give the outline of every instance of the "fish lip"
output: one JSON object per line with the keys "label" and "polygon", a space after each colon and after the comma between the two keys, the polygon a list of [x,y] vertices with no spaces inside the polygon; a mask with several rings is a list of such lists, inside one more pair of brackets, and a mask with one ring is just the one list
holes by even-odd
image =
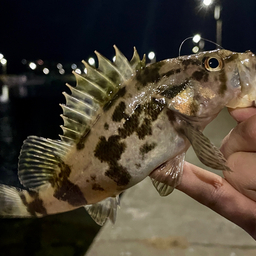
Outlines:
{"label": "fish lip", "polygon": [[235,98],[231,99],[226,106],[226,107],[234,109],[237,108],[256,107],[256,95],[253,90],[253,86],[254,82],[251,73],[252,73],[250,61],[254,62],[255,64],[256,60],[252,59],[253,60],[249,59],[254,56],[256,56],[251,52],[244,52],[246,53],[241,53],[236,61],[236,63],[238,75],[240,86],[240,91],[236,94]]}

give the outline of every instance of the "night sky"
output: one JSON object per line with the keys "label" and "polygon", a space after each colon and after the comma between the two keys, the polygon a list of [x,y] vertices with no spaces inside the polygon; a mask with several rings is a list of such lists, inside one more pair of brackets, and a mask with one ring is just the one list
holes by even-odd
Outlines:
{"label": "night sky", "polygon": [[[8,73],[15,73],[17,67],[24,58],[30,60],[41,59],[51,61],[78,62],[93,55],[93,51],[97,50],[109,59],[115,54],[112,45],[116,44],[119,48],[129,59],[132,55],[134,45],[140,54],[147,53],[152,50],[156,51],[157,60],[169,58],[178,56],[178,49],[181,42],[187,37],[199,33],[205,38],[215,41],[215,21],[213,15],[213,8],[200,10],[200,0],[172,0],[167,1],[161,0],[96,0],[92,1],[64,0],[0,0],[0,17],[1,21],[0,32],[0,51],[8,61]],[[222,46],[233,51],[244,51],[249,49],[256,52],[256,0],[222,0],[223,8],[221,14],[223,22]],[[183,53],[188,53],[192,43],[188,42],[184,47]],[[215,49],[212,44],[210,48]]]}

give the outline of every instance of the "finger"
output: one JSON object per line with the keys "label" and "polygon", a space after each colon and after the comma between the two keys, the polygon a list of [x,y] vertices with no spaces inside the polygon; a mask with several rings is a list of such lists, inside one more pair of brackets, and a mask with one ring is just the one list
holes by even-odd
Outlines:
{"label": "finger", "polygon": [[230,114],[237,122],[241,122],[247,119],[256,114],[256,109],[255,107],[251,107],[249,108],[232,109],[230,108],[229,110]]}
{"label": "finger", "polygon": [[186,162],[184,165],[184,172],[181,180],[181,184],[177,188],[191,197],[210,208],[224,217],[235,223],[249,233],[252,237],[256,238],[255,226],[256,218],[256,203],[250,199],[246,197],[240,193],[229,184],[226,180],[215,174],[209,172]]}
{"label": "finger", "polygon": [[224,139],[222,143],[221,150],[224,156],[228,159],[228,157],[232,154],[236,152],[242,151],[249,152],[255,152],[256,150],[256,115],[253,115],[246,120],[238,124]]}
{"label": "finger", "polygon": [[224,175],[227,181],[234,187],[243,194],[256,202],[256,168],[255,170],[256,155],[255,153],[247,152],[239,152],[232,154],[228,159],[228,166],[231,168],[232,172],[223,172]]}

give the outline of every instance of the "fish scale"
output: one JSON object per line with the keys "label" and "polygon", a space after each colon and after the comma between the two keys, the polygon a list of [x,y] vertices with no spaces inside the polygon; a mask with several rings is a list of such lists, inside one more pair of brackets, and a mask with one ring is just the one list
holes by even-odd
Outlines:
{"label": "fish scale", "polygon": [[226,50],[216,50],[165,60],[148,65],[145,62],[145,55],[141,60],[135,48],[130,63],[115,45],[116,59],[113,63],[95,51],[99,64],[97,70],[83,61],[88,73],[83,76],[74,73],[77,83],[76,87],[68,86],[72,94],[63,93],[67,104],[61,104],[63,122],[61,140],[53,140],[35,136],[30,136],[25,140],[20,153],[18,174],[21,182],[27,189],[21,190],[0,184],[0,215],[4,217],[19,217],[42,216],[67,211],[84,206],[91,216],[98,224],[103,225],[108,218],[113,222],[115,221],[120,193],[150,176],[153,184],[161,196],[168,196],[179,183],[182,176],[183,166],[186,151],[191,144],[200,161],[208,166],[221,170],[230,170],[222,154],[202,132],[206,125],[210,123],[225,106],[234,108],[254,106],[256,96],[254,87],[256,59],[252,52],[236,53]]}

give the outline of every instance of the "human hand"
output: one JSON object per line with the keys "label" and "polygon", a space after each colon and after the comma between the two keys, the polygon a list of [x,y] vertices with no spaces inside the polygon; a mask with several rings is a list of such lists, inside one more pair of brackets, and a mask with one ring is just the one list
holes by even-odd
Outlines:
{"label": "human hand", "polygon": [[256,240],[256,108],[248,108],[244,109],[230,110],[231,115],[239,123],[225,138],[222,143],[221,150],[227,160],[227,164],[233,172],[224,172],[224,178],[189,163],[185,162],[181,182],[176,188],[185,193],[206,206],[228,219],[242,228]]}

